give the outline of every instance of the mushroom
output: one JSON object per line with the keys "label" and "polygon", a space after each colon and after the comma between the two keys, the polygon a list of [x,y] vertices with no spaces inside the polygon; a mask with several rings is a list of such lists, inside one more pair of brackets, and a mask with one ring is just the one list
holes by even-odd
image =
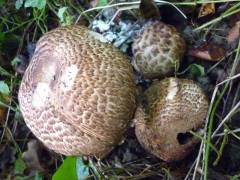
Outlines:
{"label": "mushroom", "polygon": [[177,31],[176,28],[170,25],[167,25],[162,22],[156,22],[152,23],[148,23],[143,29],[137,36],[134,40],[132,47],[133,57],[133,61],[132,63],[136,71],[138,72],[146,78],[151,79],[156,78],[160,78],[172,75],[176,71],[178,70],[181,59],[183,56],[186,48],[184,39],[180,35]]}
{"label": "mushroom", "polygon": [[135,116],[135,133],[141,145],[151,153],[165,161],[175,161],[180,160],[187,156],[199,141],[199,139],[193,136],[190,132],[193,131],[200,131],[204,124],[208,109],[208,101],[206,96],[199,86],[191,80],[174,78],[166,78],[161,81],[154,81],[152,85],[145,91],[142,103],[137,109]]}
{"label": "mushroom", "polygon": [[103,157],[109,153],[123,138],[123,134],[128,126],[129,122],[133,117],[135,110],[135,98],[136,90],[133,71],[132,67],[127,57],[105,40],[101,35],[81,26],[71,26],[67,27],[61,27],[47,33],[38,41],[36,49],[32,59],[23,77],[19,91],[18,97],[21,111],[27,125],[36,137],[40,139],[47,147],[58,153],[66,155],[94,155],[98,157]]}

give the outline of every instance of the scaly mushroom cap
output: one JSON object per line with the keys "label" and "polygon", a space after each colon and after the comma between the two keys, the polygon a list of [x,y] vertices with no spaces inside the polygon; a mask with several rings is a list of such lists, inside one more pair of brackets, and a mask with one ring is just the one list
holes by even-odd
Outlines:
{"label": "scaly mushroom cap", "polygon": [[173,78],[167,78],[161,81],[155,81],[144,94],[144,98],[141,106],[138,107],[135,116],[135,129],[136,135],[141,145],[152,154],[166,161],[182,160],[187,155],[198,141],[196,137],[191,136],[190,131],[196,131],[203,127],[205,118],[208,110],[208,101],[206,96],[197,84],[190,80]]}
{"label": "scaly mushroom cap", "polygon": [[91,31],[84,27],[76,26],[70,26],[68,27],[61,27],[47,33],[38,41],[36,49],[30,64],[25,73],[19,91],[19,98],[20,108],[27,125],[35,135],[49,148],[59,153],[66,155],[94,155],[102,157],[112,150],[112,148],[122,140],[123,134],[127,127],[134,113],[135,107],[135,86],[132,67],[127,57],[122,54],[119,50],[110,44],[105,42],[101,35]]}
{"label": "scaly mushroom cap", "polygon": [[156,22],[144,27],[144,28],[135,39],[132,46],[132,50],[134,58],[132,63],[136,71],[137,71],[145,77],[150,79],[154,78],[165,77],[171,75],[178,70],[181,59],[183,57],[185,50],[185,42],[184,40],[177,31],[176,28],[170,25],[167,25],[161,22]]}

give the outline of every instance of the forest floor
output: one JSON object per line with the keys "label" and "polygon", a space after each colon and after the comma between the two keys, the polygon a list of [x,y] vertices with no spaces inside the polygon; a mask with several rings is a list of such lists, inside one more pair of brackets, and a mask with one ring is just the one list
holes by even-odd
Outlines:
{"label": "forest floor", "polygon": [[[190,1],[141,1],[142,5],[137,1],[129,1],[117,0],[113,1],[101,0],[37,0],[0,0],[0,111],[0,179],[15,179],[19,180],[28,179],[66,179],[66,177],[74,179],[203,179],[240,179],[240,83],[240,41],[239,37],[240,31],[240,1],[235,0],[220,0],[208,1],[204,0]],[[112,151],[105,159],[99,161],[92,157],[65,157],[50,151],[39,142],[26,126],[20,111],[18,103],[18,89],[25,70],[33,54],[37,40],[45,33],[59,26],[65,26],[75,24],[87,26],[93,30],[102,34],[112,43],[132,59],[131,45],[134,37],[152,14],[165,23],[175,26],[187,43],[187,49],[180,68],[176,74],[177,77],[192,79],[200,85],[209,97],[210,106],[203,135],[199,135],[200,142],[189,156],[182,161],[167,163],[146,152],[140,145],[135,136],[133,126],[127,131],[126,140]],[[139,78],[137,83],[141,86],[152,83]]]}

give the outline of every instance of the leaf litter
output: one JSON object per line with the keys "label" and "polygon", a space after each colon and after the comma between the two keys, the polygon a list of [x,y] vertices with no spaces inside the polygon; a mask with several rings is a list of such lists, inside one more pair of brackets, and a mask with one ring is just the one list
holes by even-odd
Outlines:
{"label": "leaf litter", "polygon": [[[174,15],[179,13],[167,6],[157,6],[160,12],[153,12],[147,13],[143,8],[136,10],[118,11],[118,8],[106,8],[93,18],[89,25],[93,30],[102,34],[106,39],[131,57],[131,44],[135,35],[139,32],[145,21],[139,14],[146,18],[162,15],[162,20],[166,23],[177,26],[187,41],[188,47],[188,51],[180,68],[180,77],[194,79],[206,90],[210,97],[213,95],[215,85],[225,80],[229,76],[234,58],[236,46],[239,36],[239,20],[237,14],[235,14],[235,20],[232,15],[227,20],[221,21],[213,26],[194,33],[194,28],[211,20],[218,17],[219,12],[225,11],[235,5],[234,3],[221,3],[220,5],[213,3],[201,4],[199,8],[193,7],[188,12],[188,20],[180,26],[176,23],[179,17]],[[168,164],[151,155],[143,149],[136,140],[134,133],[134,129],[130,128],[127,133],[127,137],[125,141],[114,150],[106,159],[101,162],[93,158],[92,162],[96,169],[90,171],[93,177],[102,177],[109,178],[118,177],[122,178],[126,177],[130,177],[138,179],[149,178],[177,178],[182,179],[186,176],[198,153],[198,147],[188,158],[181,162],[176,162]],[[2,127],[7,116],[12,120],[7,123],[11,133],[6,133],[1,143],[0,164],[0,177],[15,176],[11,170],[15,167],[16,172],[30,176],[35,176],[37,172],[44,172],[45,176],[49,178],[49,174],[53,173],[59,165],[62,158],[42,147],[37,140],[32,140],[33,136],[23,136],[28,130],[21,121],[21,117],[15,123],[15,112],[11,111],[10,114],[3,113]],[[235,175],[238,171],[240,166],[240,159],[237,154],[240,144],[235,138],[229,135],[229,141],[223,151],[223,154],[217,166],[209,168],[209,174],[210,178],[217,177],[227,178],[227,176]],[[11,68],[9,64],[1,66],[13,75],[16,71],[20,74],[24,72],[28,59],[31,59],[31,53],[27,52],[26,44],[32,43],[31,41],[25,44],[24,49],[19,53],[23,56],[17,64],[21,66],[20,70]],[[230,99],[224,97],[223,101],[232,102],[227,107],[231,107],[239,101],[239,79],[236,79],[231,87]],[[238,129],[239,112],[236,113],[227,125],[227,129]],[[62,5],[64,12],[59,13],[59,22],[63,21],[66,15],[65,12],[72,10],[70,6]],[[11,61],[19,54],[13,53],[7,53],[1,47],[0,51],[1,56],[6,54]],[[147,87],[151,82],[145,81],[140,77],[136,76],[137,83]],[[19,144],[23,152],[23,162],[20,157],[21,153],[17,152],[15,147],[10,142]],[[9,92],[6,87],[6,85],[11,88],[8,78],[5,85],[2,84],[1,93]],[[98,3],[107,4],[101,1],[92,1],[91,7],[98,7]],[[14,89],[11,94],[16,101],[17,89]],[[28,4],[32,6],[41,9],[43,4]],[[85,167],[81,160],[79,171],[83,171]],[[216,118],[215,127],[221,120],[221,116]],[[198,177],[202,176],[201,168],[197,173]],[[32,31],[27,31],[28,36],[33,36]],[[218,114],[225,109],[221,105]],[[36,34],[39,38],[41,33],[38,29]],[[214,154],[209,160],[213,162],[215,158]],[[46,156],[48,160],[42,161],[42,156]],[[18,4],[20,11],[24,4]],[[17,140],[15,142],[11,138],[11,134]],[[239,64],[236,68],[239,74]],[[221,141],[221,137],[215,141],[217,142]],[[173,14],[169,18],[166,14]],[[4,131],[0,127],[0,133]],[[24,139],[24,141],[18,141],[18,139]],[[227,168],[224,162],[228,162]],[[3,76],[2,81],[6,82]],[[55,18],[58,16],[50,15]],[[10,56],[14,54],[14,58]],[[221,143],[216,143],[217,146]],[[155,4],[152,5],[156,8]]]}

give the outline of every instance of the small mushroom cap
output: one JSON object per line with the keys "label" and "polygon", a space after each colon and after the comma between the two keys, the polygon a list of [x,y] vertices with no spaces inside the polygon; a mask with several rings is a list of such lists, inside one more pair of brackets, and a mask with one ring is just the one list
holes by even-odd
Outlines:
{"label": "small mushroom cap", "polygon": [[132,47],[133,56],[133,61],[132,63],[136,71],[137,71],[145,77],[150,79],[157,78],[165,77],[171,75],[178,70],[180,62],[184,54],[186,47],[184,39],[180,35],[177,31],[176,28],[170,25],[167,25],[161,22],[150,23],[150,25],[146,25],[143,29],[134,40]]}
{"label": "small mushroom cap", "polygon": [[152,154],[166,161],[173,161],[180,160],[190,153],[194,146],[199,140],[191,135],[189,131],[196,131],[203,127],[208,109],[208,101],[206,96],[199,86],[191,80],[172,78],[167,78],[161,81],[156,81],[144,92],[144,99],[141,106],[138,107],[135,116],[135,133],[141,145]]}
{"label": "small mushroom cap", "polygon": [[98,157],[103,157],[111,151],[123,138],[123,134],[128,126],[129,122],[132,118],[135,110],[135,100],[136,90],[133,71],[130,63],[127,57],[122,54],[119,50],[110,44],[105,42],[101,35],[91,31],[85,27],[77,26],[70,26],[68,27],[61,27],[47,33],[38,41],[36,49],[32,59],[24,75],[19,91],[19,97],[20,108],[27,125],[37,138],[38,138],[49,148],[59,153],[66,155],[94,155]]}

